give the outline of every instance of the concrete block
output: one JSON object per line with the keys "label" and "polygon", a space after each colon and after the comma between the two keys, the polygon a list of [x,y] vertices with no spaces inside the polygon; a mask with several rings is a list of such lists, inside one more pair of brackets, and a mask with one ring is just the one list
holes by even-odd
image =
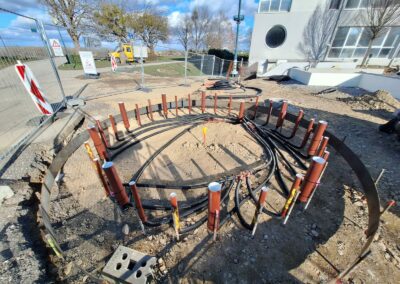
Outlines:
{"label": "concrete block", "polygon": [[123,246],[119,246],[111,258],[106,265],[103,270],[103,275],[110,280],[114,281],[117,283],[149,283],[152,277],[152,268],[156,263],[156,258],[142,253],[138,251]]}

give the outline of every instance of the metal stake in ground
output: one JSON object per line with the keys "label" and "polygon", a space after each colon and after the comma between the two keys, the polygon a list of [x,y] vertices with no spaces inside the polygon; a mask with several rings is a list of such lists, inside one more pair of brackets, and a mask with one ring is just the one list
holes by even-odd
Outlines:
{"label": "metal stake in ground", "polygon": [[203,139],[203,145],[206,146],[206,141],[207,131],[208,129],[205,125],[202,129]]}
{"label": "metal stake in ground", "polygon": [[99,156],[102,160],[106,160],[109,159],[107,150],[101,139],[97,130],[96,126],[92,125],[90,125],[87,130],[88,130],[90,136],[93,142],[97,152]]}
{"label": "metal stake in ground", "polygon": [[265,186],[263,186],[260,194],[257,206],[253,220],[253,224],[252,237],[255,234],[257,226],[259,222],[259,217],[262,212],[263,207],[266,199],[267,193],[269,190],[269,188]]}
{"label": "metal stake in ground", "polygon": [[179,241],[179,236],[180,236],[179,232],[180,228],[179,213],[177,198],[177,194],[174,192],[172,192],[169,197],[171,205],[172,213],[173,226],[175,231],[177,240]]}
{"label": "metal stake in ground", "polygon": [[118,103],[119,107],[121,116],[125,127],[127,131],[129,130],[130,126],[129,120],[128,117],[125,106],[124,102],[120,102]]}

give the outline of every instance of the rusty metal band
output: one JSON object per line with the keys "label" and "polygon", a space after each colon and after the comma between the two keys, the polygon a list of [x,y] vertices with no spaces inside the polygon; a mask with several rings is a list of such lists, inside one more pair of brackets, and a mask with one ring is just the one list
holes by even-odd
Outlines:
{"label": "rusty metal band", "polygon": [[[366,231],[367,240],[355,260],[348,265],[337,277],[337,279],[345,277],[369,252],[369,248],[379,227],[380,217],[380,203],[378,193],[374,182],[368,170],[357,155],[340,139],[327,130],[324,135],[329,137],[329,145],[335,149],[346,161],[352,169],[358,178],[364,191],[368,207],[368,227]],[[48,169],[41,190],[41,200],[40,211],[43,217],[43,224],[47,231],[53,236],[57,246],[60,247],[56,238],[48,216],[50,199],[50,192],[58,173],[71,155],[89,138],[87,131],[83,131],[68,143],[57,155]],[[248,103],[245,109],[245,115],[254,114],[254,104]],[[297,115],[288,112],[285,119],[293,123],[296,121]],[[162,112],[162,103],[153,105],[153,112]],[[257,112],[267,114],[268,108],[259,105]],[[300,127],[307,128],[309,121],[303,118],[300,123]],[[201,106],[201,100],[192,100],[192,107]],[[218,102],[219,107],[228,109],[227,102]],[[175,102],[169,102],[167,105],[168,109],[175,109]],[[147,114],[147,107],[143,107],[138,111],[143,115]],[[121,114],[115,115],[116,122],[122,122]],[[279,116],[279,110],[274,109],[271,115]],[[109,126],[108,119],[102,122],[102,126]],[[130,110],[127,114],[133,116],[136,110]],[[182,107],[187,107],[189,103],[182,101]],[[207,106],[213,105],[213,100],[208,100]],[[239,104],[231,103],[238,109]],[[178,118],[170,118],[175,120]]]}

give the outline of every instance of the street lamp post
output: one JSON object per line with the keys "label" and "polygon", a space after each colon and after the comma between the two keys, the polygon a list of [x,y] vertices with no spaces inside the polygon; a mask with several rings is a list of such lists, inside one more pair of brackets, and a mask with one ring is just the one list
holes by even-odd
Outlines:
{"label": "street lamp post", "polygon": [[233,18],[237,25],[236,34],[235,48],[234,57],[234,63],[232,73],[233,76],[237,76],[238,75],[237,64],[238,43],[239,35],[239,27],[240,23],[244,20],[244,15],[241,15],[241,0],[239,0],[238,14]]}

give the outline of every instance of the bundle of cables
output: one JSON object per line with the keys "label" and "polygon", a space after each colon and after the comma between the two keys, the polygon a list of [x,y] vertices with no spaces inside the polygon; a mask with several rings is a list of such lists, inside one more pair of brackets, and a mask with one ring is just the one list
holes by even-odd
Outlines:
{"label": "bundle of cables", "polygon": [[[217,181],[222,184],[220,226],[224,224],[227,220],[236,214],[243,226],[249,230],[253,230],[253,223],[247,221],[241,209],[246,202],[256,204],[258,200],[257,195],[263,186],[270,184],[273,177],[278,185],[277,189],[285,196],[289,196],[289,190],[284,178],[293,180],[297,172],[296,168],[307,169],[306,162],[307,156],[302,154],[297,145],[290,144],[283,135],[269,128],[265,125],[260,125],[246,117],[240,123],[236,116],[223,116],[207,113],[203,114],[190,115],[159,121],[154,121],[130,132],[117,143],[109,148],[112,160],[129,148],[154,136],[179,127],[185,127],[184,129],[153,153],[133,175],[131,180],[136,181],[137,187],[152,189],[171,189],[184,191],[206,189],[210,180],[205,180],[196,184],[176,185],[141,183],[140,179],[146,169],[161,152],[190,130],[199,125],[212,121],[220,121],[225,123],[240,124],[261,146],[265,153],[262,163],[256,167],[247,169],[246,174],[242,172],[225,176]],[[185,234],[197,228],[207,221],[208,195],[202,195],[193,202],[188,203],[180,202],[179,213],[181,219],[196,216],[197,221],[188,226],[180,227],[180,233]],[[151,200],[142,202],[143,207],[147,212],[158,211],[165,212],[161,217],[153,218],[143,222],[145,226],[154,227],[173,223],[171,215],[171,206],[166,202]],[[258,173],[258,176],[263,176],[263,180],[258,180],[258,186],[253,188],[250,177]],[[276,218],[278,213],[263,208],[262,212]],[[233,199],[234,205],[231,210],[229,204]],[[295,162],[296,166],[288,160],[288,156]],[[129,181],[123,184],[127,190]],[[283,169],[287,172],[284,177],[282,173]],[[235,197],[230,199],[232,190]]]}
{"label": "bundle of cables", "polygon": [[212,86],[208,87],[207,86],[207,90],[229,90],[236,89],[236,86],[232,84],[231,84],[229,80],[223,79],[224,80],[219,80],[215,82]]}

